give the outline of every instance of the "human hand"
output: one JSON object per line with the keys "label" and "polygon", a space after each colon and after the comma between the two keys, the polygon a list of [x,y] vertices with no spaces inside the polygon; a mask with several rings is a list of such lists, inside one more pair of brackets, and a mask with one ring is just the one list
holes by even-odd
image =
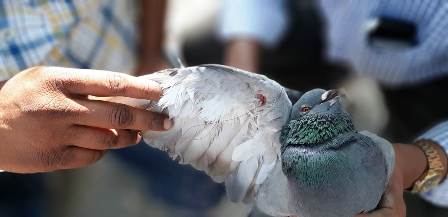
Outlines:
{"label": "human hand", "polygon": [[99,160],[107,149],[120,148],[136,143],[141,139],[137,131],[144,130],[164,130],[170,127],[171,123],[165,115],[151,112],[121,104],[89,99],[88,95],[99,96],[122,96],[154,100],[159,99],[162,93],[159,85],[155,82],[119,73],[93,70],[73,69],[53,67],[34,67],[18,74],[5,83],[0,92],[0,168],[7,171],[23,173],[51,171],[61,169],[75,168],[91,164]]}
{"label": "human hand", "polygon": [[427,167],[427,161],[426,157],[421,149],[415,145],[394,143],[396,144],[393,144],[395,152],[395,168],[389,183],[389,185],[379,205],[378,209],[370,213],[365,214],[361,214],[355,217],[406,217],[406,206],[403,197],[404,190],[411,188],[417,179],[422,176]]}
{"label": "human hand", "polygon": [[378,209],[370,213],[360,214],[355,217],[406,217],[406,205],[404,201],[403,194],[404,189],[403,186],[403,176],[401,168],[401,162],[397,159],[395,164],[395,168],[388,186],[379,204]]}

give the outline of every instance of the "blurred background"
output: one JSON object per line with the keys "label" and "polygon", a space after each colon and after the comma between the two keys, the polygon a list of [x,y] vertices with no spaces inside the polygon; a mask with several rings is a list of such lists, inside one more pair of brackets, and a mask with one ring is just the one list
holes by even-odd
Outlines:
{"label": "blurred background", "polygon": [[[410,81],[400,84],[384,81],[371,76],[358,76],[363,73],[357,65],[337,58],[327,58],[327,48],[333,45],[327,43],[328,23],[323,16],[323,10],[312,0],[286,1],[285,5],[271,7],[284,14],[273,13],[268,7],[259,6],[270,1],[261,0],[253,5],[253,0],[232,1],[224,0],[173,0],[167,1],[147,0],[153,3],[153,12],[160,13],[160,17],[155,19],[155,25],[162,23],[161,27],[152,29],[160,32],[154,36],[160,43],[157,58],[144,66],[135,63],[137,73],[150,72],[167,67],[180,59],[188,66],[206,63],[217,63],[233,65],[245,69],[265,74],[287,87],[303,91],[317,87],[325,88],[344,87],[352,100],[350,108],[358,128],[373,131],[393,141],[409,142],[426,129],[445,118],[448,106],[438,100],[445,96],[448,80],[443,76],[421,82]],[[224,186],[211,181],[205,174],[195,171],[191,167],[179,165],[169,159],[167,155],[142,143],[130,148],[110,152],[96,165],[83,169],[31,175],[0,174],[0,217],[76,217],[85,216],[108,217],[122,216],[131,217],[163,217],[167,216],[192,217],[248,216],[251,207],[230,203],[226,197]],[[376,48],[393,48],[395,52],[408,52],[405,48],[410,41],[397,41],[394,37],[395,28],[376,31],[378,20],[368,19],[362,26],[363,31],[372,33],[366,41]],[[446,209],[436,207],[416,196],[407,195],[408,217],[437,217],[448,216]],[[405,26],[402,31],[405,39],[419,28]],[[360,29],[348,28],[347,34],[355,34]],[[361,19],[353,19],[353,25],[357,25]],[[253,11],[260,10],[261,16]],[[413,20],[406,16],[406,21]],[[345,7],[334,5],[330,7]],[[414,101],[418,96],[419,102]]]}

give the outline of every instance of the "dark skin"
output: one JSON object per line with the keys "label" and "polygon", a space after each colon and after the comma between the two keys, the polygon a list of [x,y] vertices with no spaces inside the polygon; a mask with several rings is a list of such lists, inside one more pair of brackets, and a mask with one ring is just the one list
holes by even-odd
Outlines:
{"label": "dark skin", "polygon": [[0,91],[0,135],[2,139],[0,145],[0,169],[11,172],[22,173],[45,172],[63,169],[70,169],[89,165],[99,160],[107,150],[125,147],[137,143],[141,138],[137,132],[144,130],[167,130],[172,124],[166,115],[148,111],[121,104],[92,99],[91,96],[103,97],[118,96],[154,100],[158,100],[163,93],[158,83],[128,75],[114,72],[83,69],[75,69],[56,67],[33,67],[19,73],[7,81],[4,81]]}
{"label": "dark skin", "polygon": [[[403,197],[403,193],[406,189],[410,189],[413,185],[424,173],[428,165],[426,157],[420,148],[411,144],[406,144],[397,143],[393,144],[396,155],[396,161],[395,168],[388,187],[377,210],[367,214],[361,214],[355,217],[406,217],[406,206]],[[248,38],[234,38],[227,43],[225,53],[225,63],[229,65],[250,71],[258,71],[259,67],[259,57],[262,46],[257,40]],[[440,147],[438,150],[440,156],[443,156],[443,161],[444,165],[448,165],[444,150]]]}
{"label": "dark skin", "polygon": [[[417,180],[422,177],[428,165],[426,157],[421,149],[414,145],[395,143],[394,147],[396,154],[396,163],[394,172],[387,190],[383,197],[378,210],[368,214],[362,214],[355,217],[406,217],[406,206],[403,197],[404,190],[412,188],[413,184]],[[443,149],[439,146],[438,150],[439,154],[442,158],[444,165],[448,165],[447,159]],[[446,172],[447,167],[445,167],[444,175]]]}
{"label": "dark skin", "polygon": [[139,47],[139,62],[136,71],[136,76],[143,75],[163,69],[169,68],[169,65],[163,56],[164,28],[166,12],[167,2],[166,0],[136,0],[140,2],[141,7],[140,26],[140,39],[141,39]]}
{"label": "dark skin", "polygon": [[224,62],[228,65],[232,66],[249,71],[253,72],[257,72],[259,68],[259,57],[261,49],[261,45],[255,40],[248,38],[239,38],[234,40],[229,41],[226,47],[225,52],[225,58]]}
{"label": "dark skin", "polygon": [[[81,167],[92,164],[101,158],[108,149],[122,148],[137,143],[141,138],[138,132],[144,130],[165,130],[172,126],[171,121],[164,115],[124,105],[106,101],[99,97],[123,96],[127,97],[158,100],[162,93],[160,86],[154,82],[115,72],[49,67],[34,67],[21,72],[9,80],[0,82],[0,135],[2,139],[0,146],[0,169],[12,172],[22,173],[43,172]],[[136,75],[141,75],[168,67],[162,55],[163,29],[166,5],[166,0],[139,0],[142,15],[140,21],[141,37],[139,57],[139,64]]]}

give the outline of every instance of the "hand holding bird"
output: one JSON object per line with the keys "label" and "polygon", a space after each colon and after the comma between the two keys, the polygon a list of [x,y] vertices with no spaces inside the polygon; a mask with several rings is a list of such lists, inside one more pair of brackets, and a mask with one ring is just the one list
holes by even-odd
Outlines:
{"label": "hand holding bird", "polygon": [[[230,198],[236,202],[254,203],[261,211],[274,216],[329,217],[351,217],[361,213],[367,216],[386,216],[385,213],[403,214],[402,194],[404,183],[412,183],[413,176],[405,173],[406,169],[397,163],[394,170],[395,155],[392,145],[385,140],[368,132],[357,132],[354,128],[350,116],[344,109],[343,97],[335,90],[328,91],[317,89],[307,92],[292,106],[284,88],[280,85],[264,76],[221,65],[205,65],[194,67],[170,69],[142,77],[158,82],[162,86],[164,94],[158,102],[143,101],[125,102],[154,111],[164,112],[174,120],[174,127],[166,132],[146,132],[143,137],[151,146],[164,150],[181,163],[190,164],[196,168],[204,171],[216,181],[225,183]],[[392,206],[390,194],[395,198]],[[403,158],[400,153],[396,158]],[[371,212],[377,208],[381,210]]]}

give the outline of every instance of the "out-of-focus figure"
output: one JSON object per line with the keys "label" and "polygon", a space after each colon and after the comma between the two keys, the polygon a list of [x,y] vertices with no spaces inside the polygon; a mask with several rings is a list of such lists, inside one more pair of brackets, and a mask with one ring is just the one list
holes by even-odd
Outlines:
{"label": "out-of-focus figure", "polygon": [[[140,75],[168,67],[162,52],[164,38],[164,26],[167,1],[161,0],[142,0],[128,1],[106,0],[78,1],[22,1],[6,0],[0,2],[0,80],[7,80],[24,69],[38,65],[43,65],[110,70],[136,75]],[[90,179],[88,173],[64,172],[47,175],[36,175],[22,176],[11,174],[0,174],[1,187],[5,189],[1,198],[0,215],[9,217],[16,216],[75,216],[90,207],[76,206],[82,202],[75,200],[82,197],[83,193],[92,192],[87,198],[92,198],[95,216],[111,216],[113,204],[117,201],[117,209],[121,208],[125,214],[129,215],[118,194],[109,196],[104,192],[94,190],[102,189],[99,185],[115,184],[119,186],[129,188],[125,178],[119,178],[136,172],[141,174],[137,177],[146,179],[142,185],[146,190],[145,195],[156,201],[160,200],[167,204],[166,209],[172,209],[172,215],[197,216],[204,215],[222,199],[223,187],[214,183],[207,177],[186,167],[181,167],[148,148],[141,145],[132,149],[116,153],[118,157],[131,165],[122,170],[120,174],[110,174],[101,182],[82,182]],[[109,202],[103,210],[99,201]],[[56,210],[48,207],[58,203]],[[103,183],[109,179],[117,180],[115,182]],[[138,208],[128,208],[133,211]],[[131,168],[138,168],[134,172]],[[154,209],[163,209],[155,206]],[[110,192],[114,192],[110,186]],[[107,160],[103,164],[108,164]],[[51,194],[46,190],[51,190]]]}
{"label": "out-of-focus figure", "polygon": [[[298,18],[303,10],[297,10],[297,6],[308,9],[305,13],[318,12],[322,15],[320,19],[310,16],[304,19],[325,28],[320,29],[323,34],[315,36],[324,38],[324,47],[322,57],[327,61],[342,63],[354,74],[375,79],[382,85],[387,105],[391,113],[391,121],[385,135],[404,141],[408,141],[426,129],[447,118],[446,105],[440,100],[446,90],[448,67],[447,56],[448,41],[446,40],[448,20],[447,2],[443,1],[338,1],[327,0],[313,1],[283,1],[267,0],[260,1],[248,0],[243,1],[225,0],[218,34],[226,43],[225,63],[254,71],[275,71],[275,76],[298,89],[307,87],[293,81],[311,77],[318,77],[323,80],[329,76],[316,75],[308,69],[301,71],[284,70],[286,59],[275,67],[267,68],[265,62],[272,62],[271,58],[281,62],[282,57],[264,54],[265,50],[274,47],[285,50],[284,44],[293,44],[291,34],[304,34],[304,39],[310,32],[296,32],[294,25],[303,24]],[[448,206],[448,183],[446,182],[436,190],[421,196],[428,201],[439,206]],[[445,123],[436,127],[423,136],[438,142],[448,150],[448,140],[444,139],[448,133]],[[438,212],[434,208],[426,210],[425,215]],[[315,43],[313,49],[319,51],[322,47],[320,43]],[[308,44],[314,40],[304,40],[296,43]],[[381,99],[374,106],[382,110]],[[410,215],[420,216],[417,211],[409,211]],[[369,93],[376,88],[367,91],[365,87],[360,90]],[[296,59],[300,61],[300,54]],[[295,75],[301,79],[294,79]],[[341,72],[340,77],[345,76]],[[414,207],[410,205],[410,210]]]}

